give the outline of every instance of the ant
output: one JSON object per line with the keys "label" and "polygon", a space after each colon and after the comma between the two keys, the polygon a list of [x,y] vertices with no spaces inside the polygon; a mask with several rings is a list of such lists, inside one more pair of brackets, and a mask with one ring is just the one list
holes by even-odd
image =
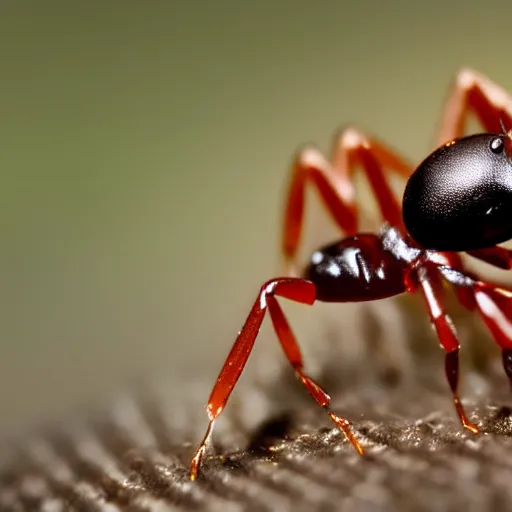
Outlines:
{"label": "ant", "polygon": [[[216,420],[223,410],[243,370],[267,311],[284,352],[299,379],[360,455],[364,450],[352,432],[350,422],[330,410],[330,397],[319,384],[306,374],[299,346],[276,297],[282,297],[311,306],[315,300],[338,303],[377,300],[402,294],[419,292],[423,296],[430,319],[445,354],[445,370],[457,414],[463,427],[477,435],[478,429],[467,417],[458,395],[459,343],[455,329],[443,303],[443,286],[451,285],[464,308],[478,311],[502,351],[503,368],[512,384],[512,291],[481,280],[465,271],[460,252],[502,269],[512,269],[512,251],[496,245],[512,239],[512,130],[507,132],[504,126],[512,126],[512,96],[486,77],[470,69],[463,69],[457,75],[445,105],[438,142],[439,147],[415,169],[387,146],[352,127],[341,133],[334,147],[332,162],[328,162],[318,150],[308,147],[298,153],[293,163],[285,213],[282,241],[282,250],[288,269],[287,276],[270,279],[261,288],[244,325],[238,335],[213,388],[206,407],[209,422],[206,433],[191,462],[190,479],[195,481]],[[294,271],[303,222],[305,189],[309,183],[316,188],[333,219],[347,237],[314,252],[308,265],[300,278]],[[352,176],[356,167],[362,168],[375,195],[384,224],[379,234],[358,233],[358,213]],[[396,199],[386,178],[387,171],[408,179],[401,206]],[[473,113],[485,129],[485,133],[463,136],[468,113]]]}

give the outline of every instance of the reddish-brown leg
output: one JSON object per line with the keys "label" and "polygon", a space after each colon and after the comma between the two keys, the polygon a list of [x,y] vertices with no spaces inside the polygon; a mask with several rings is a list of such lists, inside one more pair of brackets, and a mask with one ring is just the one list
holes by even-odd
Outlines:
{"label": "reddish-brown leg", "polygon": [[479,311],[482,317],[492,334],[495,341],[502,350],[502,361],[505,372],[512,387],[512,291],[497,287],[491,285],[480,281],[476,281],[474,286],[475,296]]}
{"label": "reddish-brown leg", "polygon": [[499,246],[495,246],[493,247],[480,249],[466,252],[470,255],[493,266],[506,270],[512,269],[512,251],[503,247]]}
{"label": "reddish-brown leg", "polygon": [[473,295],[477,309],[485,323],[489,329],[495,341],[502,351],[502,359],[504,368],[512,387],[512,291],[492,284],[481,281],[469,275],[458,272],[453,273],[450,271],[443,277],[456,288],[470,290]]}
{"label": "reddish-brown leg", "polygon": [[286,206],[282,238],[282,251],[289,269],[293,271],[302,232],[306,184],[312,184],[320,194],[322,200],[338,226],[347,235],[354,235],[358,229],[358,216],[354,186],[352,181],[355,168],[361,166],[377,199],[382,217],[389,224],[400,228],[402,224],[401,208],[387,180],[386,172],[392,171],[406,178],[412,173],[412,166],[378,141],[371,139],[353,127],[344,131],[338,139],[331,164],[316,148],[305,148],[294,159]]}
{"label": "reddish-brown leg", "polygon": [[[473,114],[487,132],[502,132],[501,122],[508,128],[512,128],[512,96],[503,88],[485,76],[471,69],[462,69],[457,75],[453,83],[443,110],[438,139],[438,146],[455,139],[464,136],[469,115]],[[512,269],[512,252],[507,249],[497,246],[489,248],[476,250],[468,252],[471,256],[503,269]],[[458,262],[456,268],[463,270],[462,262]],[[458,294],[465,293],[465,289],[457,288]]]}
{"label": "reddish-brown leg", "polygon": [[462,406],[458,393],[459,367],[459,342],[452,322],[449,316],[446,314],[443,302],[443,293],[442,282],[436,269],[427,263],[418,270],[418,284],[426,301],[429,314],[432,323],[435,329],[441,345],[446,352],[445,361],[445,370],[448,382],[453,395],[454,404],[458,415],[463,426],[475,434],[479,433],[477,427],[469,421]]}
{"label": "reddish-brown leg", "polygon": [[[436,266],[447,267],[458,270],[466,275],[467,273],[463,262],[460,253],[448,252],[446,253],[434,252],[429,254],[428,260]],[[464,307],[471,311],[475,308],[476,305],[473,291],[465,287],[456,287],[455,292],[459,300]]]}
{"label": "reddish-brown leg", "polygon": [[195,481],[203,457],[213,430],[214,423],[223,410],[241,374],[250,354],[267,310],[269,311],[274,328],[286,356],[293,367],[298,377],[318,404],[325,408],[330,418],[343,432],[359,453],[363,453],[362,449],[352,433],[348,421],[338,416],[329,410],[330,398],[324,390],[312,379],[304,373],[302,356],[296,339],[276,298],[277,296],[284,297],[297,302],[311,305],[315,302],[316,294],[315,284],[298,278],[278,278],[267,282],[263,285],[242,329],[239,333],[231,350],[221,370],[206,406],[209,422],[205,435],[191,462],[190,479]]}
{"label": "reddish-brown leg", "polygon": [[454,139],[463,136],[465,132],[465,127],[469,112],[473,113],[488,132],[498,133],[502,131],[500,119],[508,129],[512,126],[512,97],[503,88],[486,77],[470,69],[463,69],[458,74],[453,84],[443,111],[438,140],[438,144],[441,145]]}

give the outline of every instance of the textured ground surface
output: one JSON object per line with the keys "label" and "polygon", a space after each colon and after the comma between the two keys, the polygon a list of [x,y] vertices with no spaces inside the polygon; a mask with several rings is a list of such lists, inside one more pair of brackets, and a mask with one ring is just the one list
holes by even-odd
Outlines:
{"label": "textured ground surface", "polygon": [[459,511],[512,510],[512,419],[508,388],[492,362],[482,377],[467,361],[464,388],[468,413],[483,433],[479,436],[463,433],[454,415],[439,366],[442,354],[434,350],[418,356],[409,374],[388,370],[358,382],[340,382],[327,371],[322,380],[337,397],[334,408],[353,420],[354,429],[367,452],[366,458],[359,457],[287,373],[262,387],[247,379],[238,399],[234,399],[216,436],[217,454],[206,458],[201,479],[195,483],[187,481],[188,461],[205,425],[203,404],[208,384],[190,385],[188,404],[171,394],[169,383],[159,383],[135,394],[127,393],[93,415],[78,416],[4,447],[0,470],[0,511],[122,511],[142,512],[174,510],[369,511]]}

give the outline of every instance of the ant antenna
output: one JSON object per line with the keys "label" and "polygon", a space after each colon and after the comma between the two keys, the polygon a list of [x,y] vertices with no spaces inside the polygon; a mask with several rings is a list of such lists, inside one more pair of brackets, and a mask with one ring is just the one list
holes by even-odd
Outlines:
{"label": "ant antenna", "polygon": [[[500,116],[499,120],[502,131],[502,133],[509,141],[509,145],[512,145],[512,130],[507,130],[504,123],[502,118]],[[511,154],[512,152],[512,146],[511,149]]]}
{"label": "ant antenna", "polygon": [[507,134],[507,131],[504,123],[502,118],[500,116],[499,121],[502,130],[502,134],[505,135]]}
{"label": "ant antenna", "polygon": [[503,133],[505,146],[505,150],[510,159],[511,157],[512,159],[512,130],[506,130],[504,123],[501,117],[500,116],[499,120],[501,128]]}

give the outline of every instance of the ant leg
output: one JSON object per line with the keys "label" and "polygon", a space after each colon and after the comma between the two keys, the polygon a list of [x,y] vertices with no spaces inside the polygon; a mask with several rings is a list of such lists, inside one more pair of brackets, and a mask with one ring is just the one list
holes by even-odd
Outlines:
{"label": "ant leg", "polygon": [[492,335],[496,343],[502,349],[502,360],[504,369],[512,388],[512,291],[477,279],[473,276],[462,272],[457,269],[446,267],[444,268],[440,267],[441,274],[444,279],[455,287],[455,290],[468,290],[473,294],[475,306]]}
{"label": "ant leg", "polygon": [[406,179],[412,172],[412,166],[378,141],[371,139],[354,128],[349,128],[341,134],[335,147],[332,163],[328,162],[321,152],[311,147],[303,149],[295,158],[292,167],[292,174],[288,192],[282,238],[282,251],[289,269],[293,269],[302,231],[306,183],[311,182],[320,194],[322,200],[340,229],[348,235],[356,234],[358,226],[358,219],[352,175],[357,167],[361,166],[366,175],[377,200],[382,217],[389,225],[402,227],[401,205],[397,200],[387,180],[385,171],[392,170]]}
{"label": "ant leg", "polygon": [[[434,253],[429,256],[429,260],[437,266],[444,268],[449,268],[461,273],[465,277],[470,277],[466,269],[460,253],[446,252],[444,253]],[[473,291],[466,286],[457,286],[454,290],[461,304],[470,311],[474,310],[476,304]]]}
{"label": "ant leg", "polygon": [[512,251],[500,246],[494,246],[492,247],[468,251],[467,254],[500,269],[508,270],[512,269]]}
{"label": "ant leg", "polygon": [[420,287],[427,304],[429,316],[434,327],[442,347],[446,351],[445,362],[445,369],[446,375],[453,397],[454,405],[462,425],[476,435],[479,429],[469,421],[462,406],[458,393],[459,367],[459,351],[460,347],[453,323],[445,311],[443,303],[443,296],[442,283],[437,272],[429,272],[429,268],[425,265],[418,270],[418,278]]}
{"label": "ant leg", "polygon": [[502,361],[505,372],[512,387],[512,291],[497,287],[491,285],[480,281],[475,281],[473,286],[475,294],[475,297],[479,312],[490,331],[495,341],[501,349],[502,353]]}
{"label": "ant leg", "polygon": [[329,410],[331,400],[328,394],[312,379],[305,374],[303,369],[304,365],[300,350],[294,334],[278,302],[274,296],[268,296],[267,301],[269,311],[273,325],[286,356],[294,369],[298,377],[305,386],[317,403],[327,410],[328,414],[331,419],[342,431],[361,456],[363,454],[363,450],[357,440],[352,433],[350,429],[350,423],[345,419],[338,416]]}
{"label": "ant leg", "polygon": [[512,97],[500,86],[485,76],[470,69],[462,69],[458,74],[453,84],[444,108],[439,131],[438,146],[464,135],[468,113],[472,111],[488,132],[502,133],[500,119],[507,126],[512,126]]}
{"label": "ant leg", "polygon": [[312,305],[316,298],[316,288],[312,282],[297,278],[278,278],[269,281],[262,286],[243,327],[239,333],[229,354],[222,368],[209,398],[206,408],[209,422],[206,433],[191,462],[190,473],[190,480],[196,480],[201,462],[212,434],[215,421],[223,410],[243,370],[248,359],[267,310],[270,314],[272,322],[282,348],[301,381],[318,404],[325,408],[333,422],[344,432],[346,436],[359,453],[363,453],[362,449],[350,430],[350,425],[348,421],[336,415],[329,410],[330,398],[324,390],[312,379],[303,372],[303,363],[301,353],[296,340],[283,312],[277,301],[276,296],[287,298],[296,302]]}

